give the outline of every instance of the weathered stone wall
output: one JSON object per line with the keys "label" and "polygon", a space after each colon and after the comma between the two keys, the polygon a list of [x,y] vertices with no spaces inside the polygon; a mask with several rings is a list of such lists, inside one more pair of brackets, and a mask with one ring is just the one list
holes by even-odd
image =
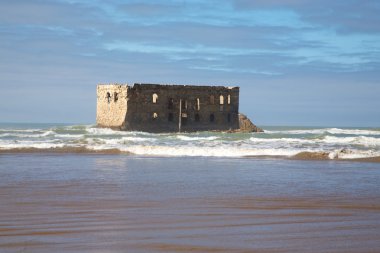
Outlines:
{"label": "weathered stone wall", "polygon": [[97,113],[96,117],[97,125],[102,127],[119,128],[123,128],[127,112],[128,92],[128,85],[110,84],[108,85],[97,85]]}
{"label": "weathered stone wall", "polygon": [[[125,85],[98,85],[97,90],[98,99],[97,108],[97,126],[106,127],[119,128],[125,130],[129,130],[153,132],[178,132],[181,124],[180,130],[185,132],[213,130],[221,130],[223,131],[239,129],[239,87],[207,86],[173,85],[139,84],[134,84],[133,87]],[[115,94],[117,94],[117,99],[115,102]]]}
{"label": "weathered stone wall", "polygon": [[[229,130],[239,128],[238,112],[239,110],[239,87],[205,86],[172,85],[136,84],[129,89],[128,98],[128,111],[126,120],[125,129],[153,132],[175,132],[179,130],[179,121],[181,121],[181,131]],[[180,104],[182,104],[181,111],[181,119],[180,118]],[[156,103],[153,102],[153,95],[156,99]],[[222,102],[220,96],[223,96]]]}

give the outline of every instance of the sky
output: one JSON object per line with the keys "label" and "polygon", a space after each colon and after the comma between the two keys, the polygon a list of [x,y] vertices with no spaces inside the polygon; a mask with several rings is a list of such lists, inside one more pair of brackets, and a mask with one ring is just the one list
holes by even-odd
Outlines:
{"label": "sky", "polygon": [[31,122],[96,123],[96,84],[101,83],[150,83],[240,86],[240,111],[246,114],[259,126],[272,125],[380,127],[380,1],[374,0],[301,0],[195,0],[191,1],[179,0],[168,1],[150,0],[50,0],[0,0],[0,122]]}

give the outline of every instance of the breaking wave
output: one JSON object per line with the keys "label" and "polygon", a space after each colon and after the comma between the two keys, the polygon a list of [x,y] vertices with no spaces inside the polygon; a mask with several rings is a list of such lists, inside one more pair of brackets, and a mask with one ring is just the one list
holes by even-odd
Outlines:
{"label": "breaking wave", "polygon": [[0,124],[0,152],[34,152],[38,151],[49,152],[76,152],[121,153],[144,156],[178,156],[221,157],[254,157],[258,156],[275,157],[308,157],[312,159],[316,157],[326,159],[354,159],[374,157],[380,157],[380,129],[356,129],[324,128],[315,129],[273,128],[262,133],[221,133],[213,132],[158,134],[135,132],[117,131],[88,125],[36,127],[22,126],[2,128]]}

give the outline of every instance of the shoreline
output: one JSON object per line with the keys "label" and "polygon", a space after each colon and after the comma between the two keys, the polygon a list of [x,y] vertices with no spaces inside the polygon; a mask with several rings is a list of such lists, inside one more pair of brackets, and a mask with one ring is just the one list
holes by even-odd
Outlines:
{"label": "shoreline", "polygon": [[[135,155],[138,156],[153,158],[166,158],[189,157],[218,158],[225,158],[242,159],[246,158],[263,159],[277,159],[288,160],[311,161],[318,161],[351,162],[361,162],[380,163],[380,156],[373,157],[357,158],[348,159],[346,158],[335,158],[331,159],[327,152],[301,152],[293,156],[270,156],[266,155],[258,156],[243,156],[239,157],[219,156],[169,156],[141,155]],[[132,153],[127,151],[122,151],[116,148],[112,149],[107,149],[99,150],[89,149],[85,147],[61,147],[57,148],[51,148],[47,149],[35,148],[24,148],[4,149],[0,149],[0,155],[9,154],[87,154],[110,155],[127,155],[136,156]]]}

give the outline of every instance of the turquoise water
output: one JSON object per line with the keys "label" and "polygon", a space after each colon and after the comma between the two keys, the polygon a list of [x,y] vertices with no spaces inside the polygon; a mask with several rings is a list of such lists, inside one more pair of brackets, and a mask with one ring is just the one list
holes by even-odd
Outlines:
{"label": "turquoise water", "polygon": [[93,125],[38,124],[2,124],[0,126],[0,150],[4,151],[32,149],[36,149],[41,151],[55,149],[53,150],[63,149],[68,152],[74,152],[79,148],[95,151],[117,150],[132,155],[178,157],[189,156],[224,157],[253,157],[257,156],[290,157],[303,152],[324,153],[331,159],[344,159],[376,157],[380,156],[380,128],[345,128],[297,127],[264,127],[265,133],[226,133],[210,132],[188,133],[155,134],[140,132],[131,132],[115,131],[110,129],[98,128]]}

